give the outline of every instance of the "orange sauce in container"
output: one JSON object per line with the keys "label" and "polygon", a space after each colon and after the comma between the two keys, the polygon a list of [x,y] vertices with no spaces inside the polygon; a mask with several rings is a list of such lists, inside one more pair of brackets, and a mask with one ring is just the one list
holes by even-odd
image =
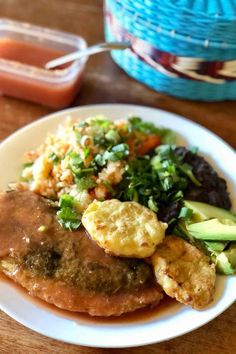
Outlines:
{"label": "orange sauce in container", "polygon": [[69,65],[65,65],[56,70],[47,70],[43,68],[46,62],[76,50],[82,50],[86,48],[86,42],[80,37],[58,31],[51,30],[40,27],[14,21],[0,20],[0,93],[28,100],[55,108],[60,108],[65,107],[71,103],[78,91],[81,82],[81,78],[86,60],[76,61]]}
{"label": "orange sauce in container", "polygon": [[2,38],[0,41],[0,58],[9,60],[28,65],[34,66],[40,68],[44,68],[45,64],[49,61],[56,58],[66,54],[66,52],[57,50],[53,48],[49,48],[41,46],[37,44],[22,41],[18,41],[14,39],[8,38]]}

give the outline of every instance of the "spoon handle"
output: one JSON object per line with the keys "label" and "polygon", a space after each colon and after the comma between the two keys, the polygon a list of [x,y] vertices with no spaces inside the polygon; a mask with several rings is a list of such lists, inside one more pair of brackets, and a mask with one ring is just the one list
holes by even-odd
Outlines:
{"label": "spoon handle", "polygon": [[50,61],[45,64],[45,68],[47,69],[51,69],[66,63],[79,59],[83,57],[88,56],[102,52],[114,50],[122,50],[126,49],[130,47],[130,43],[128,42],[104,42],[106,43],[101,43],[87,48],[84,50],[79,50],[66,55],[55,59]]}

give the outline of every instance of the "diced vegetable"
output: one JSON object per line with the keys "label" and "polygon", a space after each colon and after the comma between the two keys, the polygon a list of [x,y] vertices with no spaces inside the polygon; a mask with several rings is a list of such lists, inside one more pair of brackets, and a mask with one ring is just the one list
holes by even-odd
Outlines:
{"label": "diced vegetable", "polygon": [[137,151],[138,155],[142,155],[146,154],[155,148],[159,145],[161,141],[160,136],[152,134],[151,134],[147,136],[144,142],[138,147]]}

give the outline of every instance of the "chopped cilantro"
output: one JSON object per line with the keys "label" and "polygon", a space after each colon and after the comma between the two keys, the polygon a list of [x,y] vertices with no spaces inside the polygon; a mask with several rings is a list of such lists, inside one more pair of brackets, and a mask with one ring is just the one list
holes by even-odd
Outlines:
{"label": "chopped cilantro", "polygon": [[123,143],[114,146],[107,150],[102,154],[97,154],[95,157],[95,162],[100,166],[104,166],[107,162],[108,161],[118,161],[129,156],[129,147],[127,144]]}
{"label": "chopped cilantro", "polygon": [[138,131],[142,132],[146,134],[159,134],[160,130],[154,124],[150,122],[146,122],[141,119],[142,118],[136,117],[132,117],[128,119],[129,129],[131,131]]}
{"label": "chopped cilantro", "polygon": [[79,178],[76,179],[77,190],[80,191],[87,190],[95,187],[96,185],[96,183],[92,177],[88,176]]}
{"label": "chopped cilantro", "polygon": [[80,143],[81,141],[82,136],[80,132],[79,132],[75,129],[74,128],[74,133],[76,140],[77,143]]}
{"label": "chopped cilantro", "polygon": [[191,181],[197,186],[201,186],[201,184],[196,178],[193,174],[192,169],[192,167],[186,163],[183,164],[179,166],[179,167],[186,176],[188,176]]}
{"label": "chopped cilantro", "polygon": [[33,164],[33,162],[27,162],[29,163],[24,163],[22,166],[22,170],[28,167],[31,167]]}
{"label": "chopped cilantro", "polygon": [[115,144],[119,142],[120,138],[120,137],[117,131],[113,130],[108,131],[105,135],[105,139],[109,142],[111,143],[115,143]]}
{"label": "chopped cilantro", "polygon": [[23,177],[23,173],[25,169],[32,166],[33,164],[33,162],[30,162],[22,164],[22,166],[20,176],[20,181],[25,182],[29,182],[30,178]]}
{"label": "chopped cilantro", "polygon": [[81,128],[89,126],[89,125],[88,121],[82,121],[78,123],[79,124],[74,125],[73,129],[77,128],[75,127]]}
{"label": "chopped cilantro", "polygon": [[99,166],[104,166],[106,162],[104,159],[102,154],[97,154],[94,159],[94,160],[97,164]]}
{"label": "chopped cilantro", "polygon": [[144,122],[141,118],[137,117],[132,117],[128,119],[128,128],[130,132],[134,131],[138,131],[147,134],[155,134],[160,136],[161,138],[161,143],[164,144],[175,144],[176,140],[176,136],[175,132],[169,129],[165,128],[157,128],[154,123],[148,122]]}
{"label": "chopped cilantro", "polygon": [[156,201],[155,201],[153,196],[151,196],[148,201],[148,206],[152,211],[156,212],[158,211],[158,207]]}
{"label": "chopped cilantro", "polygon": [[69,195],[65,194],[60,197],[59,202],[59,208],[61,208],[57,211],[57,215],[58,221],[62,227],[71,231],[74,230],[78,229],[81,223],[81,215],[78,214],[74,207],[75,202],[73,197]]}
{"label": "chopped cilantro", "polygon": [[72,208],[73,206],[74,198],[68,194],[65,194],[61,195],[61,196],[59,200],[59,204],[58,202],[59,207],[64,208],[64,207],[68,207]]}
{"label": "chopped cilantro", "polygon": [[81,159],[80,155],[72,151],[68,153],[69,159],[69,165],[74,176],[75,177],[76,177],[80,176],[81,172],[81,171],[84,167],[84,163],[82,157]]}
{"label": "chopped cilantro", "polygon": [[83,161],[79,154],[73,151],[72,151],[68,153],[68,155],[70,159],[70,165],[73,166],[80,166],[83,162]]}
{"label": "chopped cilantro", "polygon": [[90,148],[86,146],[84,149],[84,157],[85,159],[89,156],[91,151],[90,152]]}
{"label": "chopped cilantro", "polygon": [[100,128],[104,130],[106,130],[114,123],[110,120],[99,116],[97,117],[96,117],[92,119],[91,119],[90,123],[92,127]]}
{"label": "chopped cilantro", "polygon": [[[141,156],[134,159],[129,159],[125,170],[124,177],[119,186],[119,190],[116,195],[117,198],[123,200],[132,200],[137,201],[157,213],[159,213],[169,205],[176,203],[180,203],[180,206],[183,198],[184,191],[187,187],[190,180],[192,180],[192,175],[190,175],[189,171],[193,172],[190,167],[182,162],[181,158],[176,154],[173,147],[169,145],[162,145],[155,149],[155,154],[150,160],[150,156]],[[172,224],[175,220],[171,219]]]}
{"label": "chopped cilantro", "polygon": [[[166,188],[171,185],[171,183],[176,181],[177,177],[178,178],[180,183],[182,182],[185,185],[188,180],[184,181],[184,178],[178,177],[178,175],[181,170],[183,176],[187,176],[195,185],[200,186],[201,184],[192,173],[192,167],[186,163],[183,163],[181,157],[174,153],[174,148],[169,145],[162,145],[155,149],[157,154],[156,161],[154,157],[152,163],[155,169],[159,172],[160,176],[164,177],[163,183],[164,183]],[[178,173],[174,172],[178,170]]]}
{"label": "chopped cilantro", "polygon": [[60,159],[53,151],[49,157],[54,163],[57,163],[61,160]]}

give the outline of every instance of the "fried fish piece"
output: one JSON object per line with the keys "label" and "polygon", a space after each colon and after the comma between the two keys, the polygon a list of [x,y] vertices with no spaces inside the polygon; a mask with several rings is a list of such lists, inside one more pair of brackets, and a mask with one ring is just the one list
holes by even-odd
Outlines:
{"label": "fried fish piece", "polygon": [[156,305],[163,297],[161,288],[156,284],[151,266],[147,264],[142,260],[124,259],[107,255],[89,236],[84,228],[73,232],[65,230],[59,225],[55,215],[55,211],[50,205],[47,200],[29,191],[18,192],[0,193],[0,271],[28,290],[30,294],[66,310],[80,312],[86,312],[94,316],[117,316],[150,305]]}
{"label": "fried fish piece", "polygon": [[207,306],[211,302],[213,298],[216,275],[214,264],[210,264],[207,256],[202,253],[199,249],[180,238],[175,236],[167,236],[164,240],[162,244],[160,244],[151,259],[154,269],[156,279],[166,293],[166,294],[184,304],[189,305],[195,309],[201,309]]}

